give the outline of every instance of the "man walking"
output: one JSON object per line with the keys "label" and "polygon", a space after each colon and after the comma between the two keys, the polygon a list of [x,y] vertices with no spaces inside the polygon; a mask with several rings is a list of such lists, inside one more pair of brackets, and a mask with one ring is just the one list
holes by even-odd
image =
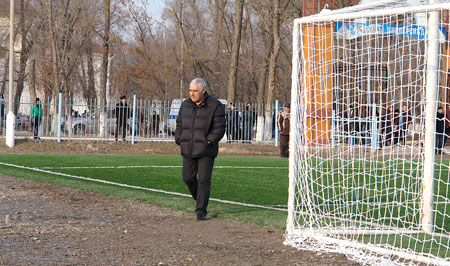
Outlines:
{"label": "man walking", "polygon": [[127,103],[127,100],[125,95],[124,95],[120,97],[120,101],[116,106],[115,111],[116,119],[115,140],[117,143],[120,127],[122,131],[122,139],[124,143],[126,139],[127,121],[127,120],[130,116],[130,109]]}
{"label": "man walking", "polygon": [[284,109],[278,116],[277,121],[278,128],[280,135],[280,156],[283,157],[289,157],[289,142],[290,120],[290,104],[285,104]]}
{"label": "man walking", "polygon": [[206,220],[207,208],[210,194],[211,178],[214,161],[218,154],[218,143],[224,135],[226,126],[225,117],[225,111],[222,103],[215,98],[207,94],[206,89],[206,82],[200,78],[196,78],[190,82],[189,93],[189,99],[182,102],[176,122],[175,140],[176,144],[180,146],[183,162],[182,177],[196,203],[196,208],[197,220]]}

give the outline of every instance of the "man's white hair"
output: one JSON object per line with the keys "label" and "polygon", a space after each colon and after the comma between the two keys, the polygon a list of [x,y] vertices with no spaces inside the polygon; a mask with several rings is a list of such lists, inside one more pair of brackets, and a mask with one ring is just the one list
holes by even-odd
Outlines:
{"label": "man's white hair", "polygon": [[199,85],[202,90],[207,88],[207,84],[205,80],[201,78],[194,78],[190,83],[190,85],[196,84]]}

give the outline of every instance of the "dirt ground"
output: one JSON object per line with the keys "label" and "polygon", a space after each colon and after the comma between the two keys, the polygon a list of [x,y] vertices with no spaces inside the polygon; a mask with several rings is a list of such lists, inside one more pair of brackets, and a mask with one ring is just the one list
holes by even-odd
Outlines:
{"label": "dirt ground", "polygon": [[[145,203],[115,198],[101,194],[46,184],[5,176],[0,173],[0,265],[205,265],[358,265],[348,260],[344,255],[300,251],[283,245],[283,231],[277,228],[257,226],[253,224],[217,218],[196,222],[194,214],[158,207]],[[134,154],[178,154],[176,145],[165,143],[141,143],[134,146],[129,144],[74,142],[59,143],[51,142],[18,141],[13,149],[7,148],[3,141],[0,145],[0,153],[111,153]],[[220,155],[246,155],[277,156],[278,151],[276,147],[256,145],[236,145],[226,144],[221,147]]]}

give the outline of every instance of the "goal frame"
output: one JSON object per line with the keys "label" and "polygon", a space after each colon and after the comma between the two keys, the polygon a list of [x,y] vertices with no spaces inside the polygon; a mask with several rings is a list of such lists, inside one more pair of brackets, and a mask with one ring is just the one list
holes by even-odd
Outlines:
{"label": "goal frame", "polygon": [[[300,115],[304,115],[306,111],[299,108],[301,104],[299,100],[305,78],[300,78],[301,73],[300,68],[306,66],[302,64],[300,56],[301,52],[301,25],[320,22],[325,23],[343,19],[371,18],[386,15],[399,15],[411,12],[426,12],[430,14],[428,25],[427,56],[426,83],[426,96],[424,150],[423,191],[422,189],[423,199],[422,203],[423,209],[421,231],[409,231],[413,233],[424,233],[448,238],[450,236],[433,233],[433,214],[435,143],[435,116],[437,104],[438,68],[439,62],[438,58],[440,10],[445,9],[450,9],[450,3],[437,3],[410,7],[394,8],[385,10],[358,11],[354,13],[349,13],[352,8],[346,8],[346,12],[337,12],[328,16],[315,15],[294,20],[293,33],[293,48],[291,86],[291,133],[297,134],[299,127],[303,127],[299,122]],[[299,233],[295,226],[296,187],[298,183],[296,175],[298,167],[294,159],[298,154],[298,149],[308,149],[309,145],[295,137],[291,137],[289,145],[290,156],[289,165],[288,214],[286,227],[287,237],[286,242],[290,241],[288,237]],[[347,246],[355,245],[355,247],[363,245],[365,249],[381,254],[395,255],[406,259],[426,263],[449,265],[441,260],[419,255],[413,253],[384,248],[346,241]],[[308,228],[301,232],[302,238],[306,237],[319,240],[326,239],[328,243],[343,241],[321,234],[320,228]],[[377,234],[392,233],[392,231],[375,230],[375,232],[367,231],[358,233],[363,234]],[[348,231],[342,232],[334,231],[334,233],[348,233]]]}

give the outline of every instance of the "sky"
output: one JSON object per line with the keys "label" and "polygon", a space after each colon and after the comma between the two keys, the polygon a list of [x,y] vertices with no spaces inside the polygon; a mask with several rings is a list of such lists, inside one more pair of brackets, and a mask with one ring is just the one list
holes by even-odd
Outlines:
{"label": "sky", "polygon": [[148,0],[147,10],[150,14],[155,20],[161,21],[161,16],[163,9],[165,6],[165,0]]}

